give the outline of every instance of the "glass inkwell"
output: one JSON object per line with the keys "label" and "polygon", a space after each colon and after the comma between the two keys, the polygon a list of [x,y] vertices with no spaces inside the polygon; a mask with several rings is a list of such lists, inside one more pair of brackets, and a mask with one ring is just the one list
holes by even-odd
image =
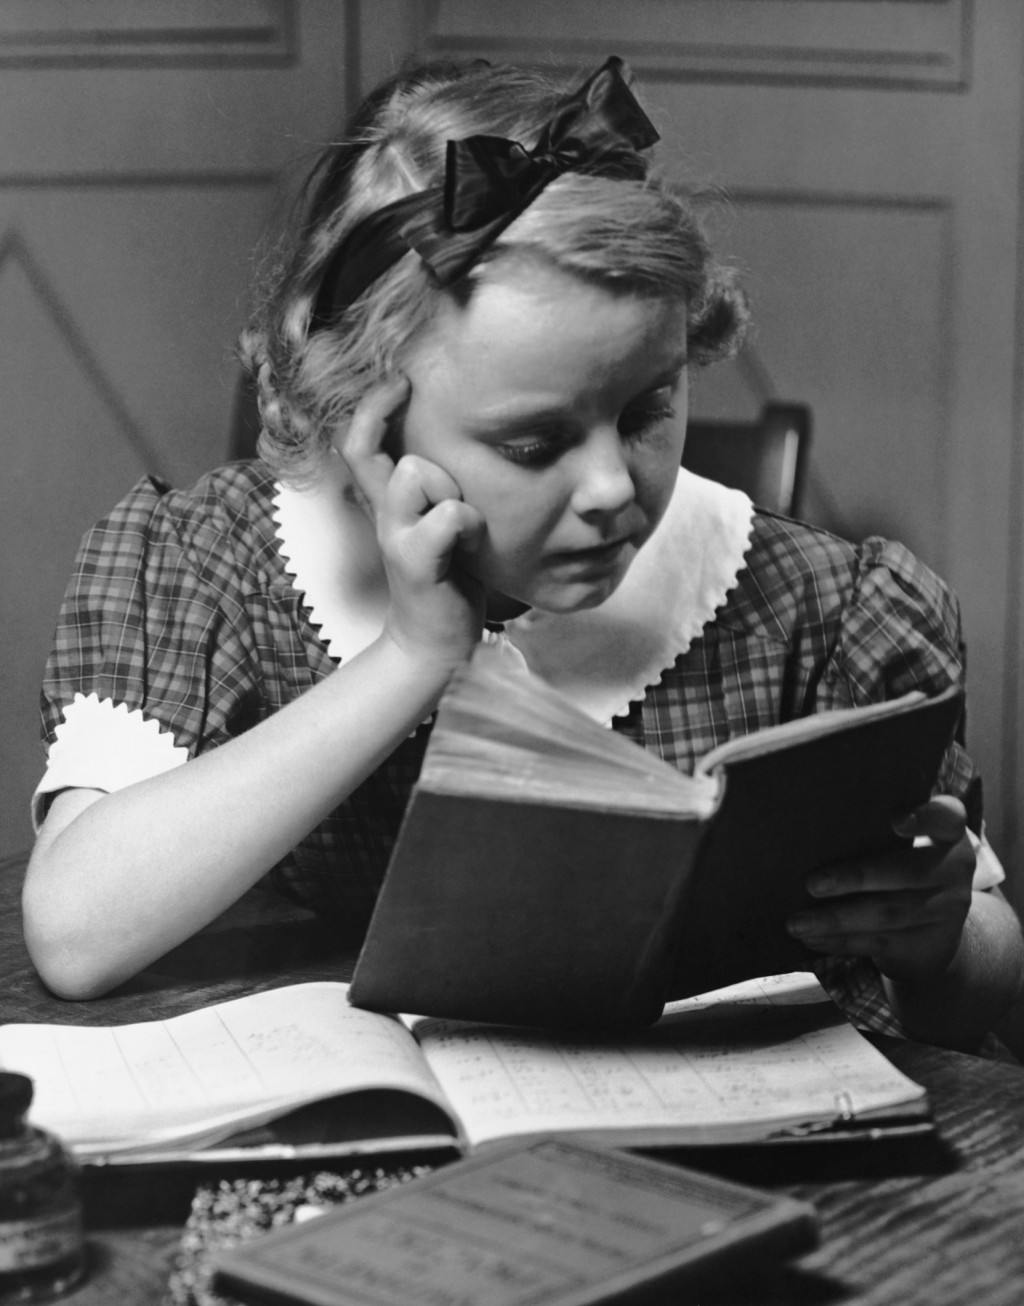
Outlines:
{"label": "glass inkwell", "polygon": [[26,1122],[33,1095],[33,1080],[21,1074],[0,1071],[0,1305],[50,1301],[81,1281],[86,1267],[78,1167],[56,1137]]}

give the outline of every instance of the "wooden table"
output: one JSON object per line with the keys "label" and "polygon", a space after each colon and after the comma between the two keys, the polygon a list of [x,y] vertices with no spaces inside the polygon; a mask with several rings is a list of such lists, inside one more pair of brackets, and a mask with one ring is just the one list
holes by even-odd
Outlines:
{"label": "wooden table", "polygon": [[[773,1152],[707,1156],[712,1167],[809,1200],[820,1212],[821,1246],[742,1295],[745,1306],[835,1302],[858,1306],[1020,1306],[1024,1301],[1024,1067],[889,1039],[879,1043],[898,1066],[929,1089],[946,1152],[942,1158],[905,1156],[878,1142],[859,1154]],[[36,977],[22,944],[18,899],[23,867],[13,863],[0,868],[0,1021],[41,1020],[103,1024],[173,1015],[199,1004],[287,981],[347,978],[345,944],[303,910],[257,890],[195,939],[179,948],[114,995],[85,1004],[64,1003],[47,994]],[[87,1206],[93,1267],[89,1281],[66,1299],[78,1306],[155,1306],[162,1301],[177,1248],[185,1209],[129,1223],[93,1199]]]}

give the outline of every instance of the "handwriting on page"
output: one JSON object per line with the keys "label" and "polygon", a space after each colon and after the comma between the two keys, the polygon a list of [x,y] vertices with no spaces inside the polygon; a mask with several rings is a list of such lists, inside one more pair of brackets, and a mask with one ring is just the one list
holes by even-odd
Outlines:
{"label": "handwriting on page", "polygon": [[0,1032],[0,1058],[4,1067],[30,1074],[38,1085],[32,1116],[74,1142],[129,1134],[171,1136],[200,1122],[238,1116],[269,1103],[304,1101],[357,1088],[386,1086],[430,1093],[436,1091],[408,1035],[393,1020],[349,1007],[342,986],[310,984],[259,995],[259,1001],[243,998],[167,1020],[106,1028],[10,1025]]}
{"label": "handwriting on page", "polygon": [[[723,989],[728,1015],[725,1033],[710,1028],[708,1000],[694,1001],[689,1022],[684,1011],[675,1011],[669,1021],[634,1038],[609,1039],[432,1021],[416,1030],[428,1060],[457,1111],[471,1143],[499,1134],[524,1134],[544,1130],[670,1128],[687,1123],[699,1128],[740,1127],[754,1121],[786,1123],[890,1106],[905,1095],[905,1079],[825,1003],[819,1027],[788,1034],[775,1027],[768,1033],[739,1026],[732,1013],[735,1005],[757,1000],[758,994]],[[810,994],[781,986],[778,991],[761,990],[760,1001],[766,1005],[811,1006]]]}

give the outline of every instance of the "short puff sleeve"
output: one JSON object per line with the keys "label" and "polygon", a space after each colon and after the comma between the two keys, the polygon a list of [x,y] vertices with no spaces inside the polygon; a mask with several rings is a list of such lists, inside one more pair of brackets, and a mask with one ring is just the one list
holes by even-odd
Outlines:
{"label": "short puff sleeve", "polygon": [[[954,685],[964,686],[966,659],[958,600],[947,585],[902,545],[871,536],[857,550],[853,583],[823,680],[818,710],[867,704],[891,699],[917,689],[932,696]],[[980,834],[982,817],[980,777],[964,747],[963,721],[956,740],[947,752],[935,791],[954,795],[966,804],[970,828]]]}
{"label": "short puff sleeve", "polygon": [[41,694],[43,736],[49,747],[49,764],[32,805],[37,824],[44,814],[47,796],[70,786],[110,791],[160,773],[241,731],[257,711],[259,667],[244,599],[248,562],[242,534],[232,530],[231,513],[197,509],[188,498],[147,477],[83,538],[62,606]]}

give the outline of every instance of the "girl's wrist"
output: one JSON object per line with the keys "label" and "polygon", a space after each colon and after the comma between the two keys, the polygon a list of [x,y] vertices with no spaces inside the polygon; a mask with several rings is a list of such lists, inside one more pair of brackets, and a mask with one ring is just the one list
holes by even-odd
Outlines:
{"label": "girl's wrist", "polygon": [[454,673],[469,659],[472,649],[462,652],[453,648],[435,649],[410,646],[386,626],[372,647],[375,656],[379,659],[379,670],[384,683],[392,685],[397,693],[411,691],[413,698],[422,699],[428,713],[435,707]]}
{"label": "girl's wrist", "polygon": [[910,1037],[969,1050],[1001,1023],[1008,1008],[1021,1001],[1023,959],[1019,927],[1006,903],[983,892],[976,892],[954,957],[940,973],[897,980],[882,976],[890,1006]]}
{"label": "girl's wrist", "polygon": [[474,636],[467,635],[463,640],[447,638],[436,643],[409,639],[397,624],[386,620],[378,642],[388,665],[397,676],[410,678],[415,681],[438,681],[442,689],[457,669],[468,661],[482,633],[476,631]]}

